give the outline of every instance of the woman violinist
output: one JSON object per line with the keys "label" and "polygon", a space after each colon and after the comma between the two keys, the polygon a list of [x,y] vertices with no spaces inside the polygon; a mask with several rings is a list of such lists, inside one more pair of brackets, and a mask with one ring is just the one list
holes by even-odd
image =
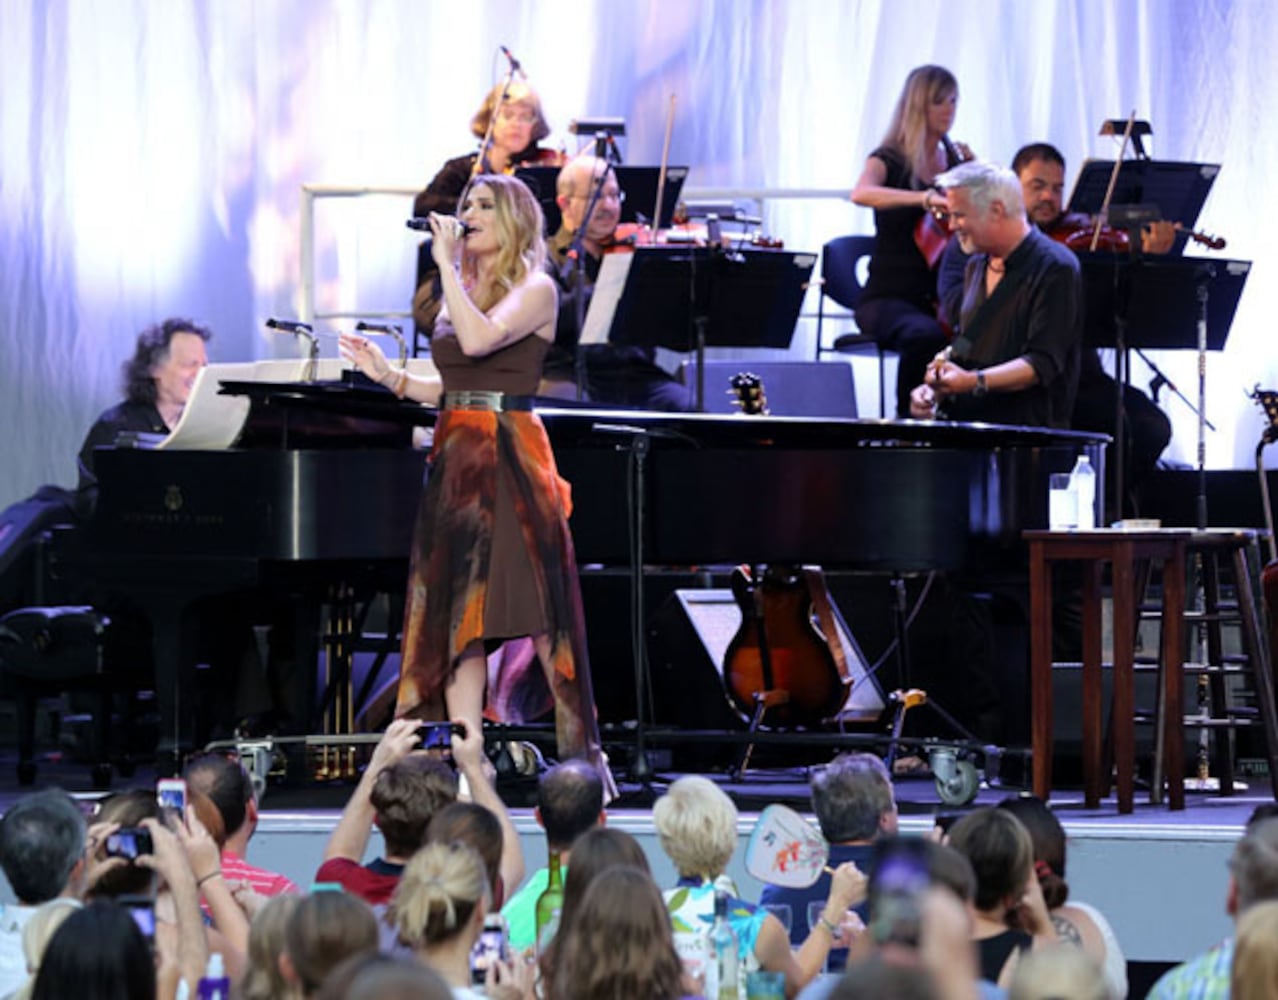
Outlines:
{"label": "woman violinist", "polygon": [[[507,83],[503,81],[490,90],[471,122],[471,131],[485,146],[478,151],[447,160],[425,189],[415,196],[413,210],[415,216],[423,217],[433,213],[452,215],[456,213],[460,195],[473,176],[489,173],[512,174],[519,166],[539,164],[558,166],[563,159],[558,152],[537,146],[550,132],[537,92],[526,83],[518,81]],[[421,330],[429,330],[439,309],[440,295],[437,272],[422,261],[413,306],[414,319]]]}
{"label": "woman violinist", "polygon": [[377,346],[361,336],[341,334],[341,354],[399,397],[440,404],[423,499],[416,522],[409,577],[397,714],[439,718],[441,708],[475,732],[480,727],[488,678],[486,653],[507,639],[531,637],[544,671],[512,669],[497,676],[489,698],[507,722],[527,721],[554,705],[560,756],[583,756],[598,766],[607,788],[613,788],[599,745],[574,550],[567,523],[570,506],[568,485],[559,477],[544,427],[530,405],[556,327],[556,284],[545,270],[544,220],[538,203],[522,181],[498,174],[475,176],[462,196],[460,215],[465,234],[452,218],[431,214],[432,255],[441,272],[444,302],[432,334],[432,354],[443,384],[392,367]]}
{"label": "woman violinist", "polygon": [[930,188],[937,175],[973,156],[965,146],[951,143],[947,135],[956,114],[958,91],[956,78],[942,66],[926,65],[914,69],[908,76],[882,144],[870,153],[850,198],[854,203],[874,209],[877,240],[869,265],[869,276],[855,316],[859,330],[882,345],[898,352],[897,415],[909,416],[909,392],[921,382],[929,362],[948,342],[948,336],[937,318],[936,265],[946,234],[942,231],[929,234],[927,212],[942,205],[944,199]]}

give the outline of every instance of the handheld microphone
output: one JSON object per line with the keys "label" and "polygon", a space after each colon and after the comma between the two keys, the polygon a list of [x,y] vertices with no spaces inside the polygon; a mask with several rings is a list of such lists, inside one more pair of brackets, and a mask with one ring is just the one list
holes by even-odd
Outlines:
{"label": "handheld microphone", "polygon": [[303,322],[277,319],[272,317],[266,320],[265,326],[269,328],[297,334],[305,334],[310,335],[313,331],[313,327],[309,324]]}
{"label": "handheld microphone", "polygon": [[[406,221],[406,227],[418,231],[430,233],[429,217],[413,217]],[[457,238],[461,239],[475,231],[474,227],[458,220],[456,224],[457,226]]]}
{"label": "handheld microphone", "polygon": [[504,45],[498,46],[508,60],[511,72],[518,74],[521,80],[527,80],[526,75],[519,60],[515,58],[509,48]]}

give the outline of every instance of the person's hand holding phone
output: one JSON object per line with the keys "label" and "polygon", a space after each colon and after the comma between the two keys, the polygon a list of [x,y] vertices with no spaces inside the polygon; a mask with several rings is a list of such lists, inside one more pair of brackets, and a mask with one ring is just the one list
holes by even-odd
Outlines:
{"label": "person's hand holding phone", "polygon": [[390,723],[373,751],[368,770],[374,776],[402,759],[418,747],[421,720],[412,719],[396,719]]}
{"label": "person's hand holding phone", "polygon": [[100,822],[89,825],[86,834],[86,853],[85,886],[89,889],[94,888],[99,880],[105,873],[125,866],[130,862],[126,859],[106,853],[106,846],[108,838],[117,833],[121,827],[118,823]]}
{"label": "person's hand holding phone", "polygon": [[490,780],[486,768],[489,763],[484,752],[484,740],[482,731],[472,732],[470,726],[461,720],[455,720],[460,729],[454,731],[452,738],[453,759],[459,772],[467,777],[467,781]]}
{"label": "person's hand holding phone", "polygon": [[176,824],[176,835],[187,857],[190,869],[195,877],[197,886],[202,886],[204,882],[221,872],[221,852],[216,842],[199,818],[193,806],[186,806],[185,822]]}
{"label": "person's hand holding phone", "polygon": [[532,1000],[535,996],[535,966],[520,955],[514,955],[508,959],[498,959],[490,964],[485,974],[484,985],[485,995],[492,1000]]}
{"label": "person's hand holding phone", "polygon": [[176,835],[159,820],[152,818],[142,820],[142,827],[149,832],[151,839],[151,850],[138,856],[134,863],[141,867],[148,868],[156,872],[172,890],[176,891],[184,887],[195,888],[195,879],[186,854]]}

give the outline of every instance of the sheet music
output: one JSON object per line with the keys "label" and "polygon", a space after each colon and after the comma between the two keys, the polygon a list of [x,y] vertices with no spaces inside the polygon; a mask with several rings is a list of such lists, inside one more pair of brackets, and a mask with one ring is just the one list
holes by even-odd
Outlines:
{"label": "sheet music", "polygon": [[239,436],[250,407],[249,398],[223,395],[219,393],[221,380],[254,380],[255,362],[210,364],[200,370],[178,423],[171,433],[154,446],[158,449],[194,450],[218,450],[230,447]]}
{"label": "sheet music", "polygon": [[579,342],[583,344],[602,344],[607,343],[618,302],[624,289],[634,257],[633,253],[612,253],[603,256]]}

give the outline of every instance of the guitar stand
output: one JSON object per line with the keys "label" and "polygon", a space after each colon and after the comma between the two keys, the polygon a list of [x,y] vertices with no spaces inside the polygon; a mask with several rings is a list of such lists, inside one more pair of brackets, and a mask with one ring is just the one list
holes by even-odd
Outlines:
{"label": "guitar stand", "polygon": [[739,782],[748,769],[755,744],[753,738],[758,731],[768,710],[788,704],[790,700],[790,692],[783,690],[765,690],[754,693],[754,710],[746,733],[750,738],[744,745],[737,762],[730,773],[730,779],[734,782]]}

